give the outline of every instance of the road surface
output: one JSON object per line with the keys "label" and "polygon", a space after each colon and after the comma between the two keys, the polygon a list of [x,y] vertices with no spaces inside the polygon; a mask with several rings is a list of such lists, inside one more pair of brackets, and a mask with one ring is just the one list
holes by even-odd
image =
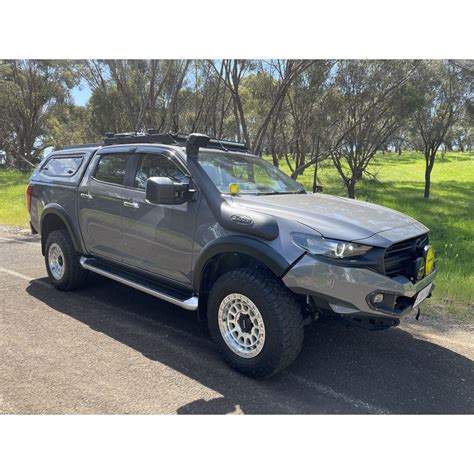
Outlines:
{"label": "road surface", "polygon": [[214,349],[205,326],[197,321],[196,315],[94,274],[86,288],[68,293],[58,292],[48,283],[38,237],[0,231],[0,413],[36,414],[113,413],[155,414],[164,413],[194,414],[261,413],[295,414],[356,413],[474,413],[474,349],[472,333],[454,325],[442,326],[426,318],[417,323],[412,316],[398,328],[379,332],[370,332],[336,321],[320,321],[306,328],[304,349],[297,361],[283,373],[264,381],[250,379],[228,368]]}

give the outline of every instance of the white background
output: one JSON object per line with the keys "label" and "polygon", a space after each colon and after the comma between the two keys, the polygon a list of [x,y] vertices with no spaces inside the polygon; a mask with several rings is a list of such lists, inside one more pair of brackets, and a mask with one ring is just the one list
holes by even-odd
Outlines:
{"label": "white background", "polygon": [[[42,0],[31,2],[17,0],[13,2],[2,1],[0,58],[393,58],[473,58],[472,1],[374,1],[366,0],[313,2],[296,0],[189,1],[117,1],[85,0],[73,2]],[[121,473],[177,472],[262,473],[284,472],[355,473],[472,472],[472,417],[461,416],[257,416],[235,417],[213,416],[178,417],[162,416],[0,416],[0,472],[5,473]]]}

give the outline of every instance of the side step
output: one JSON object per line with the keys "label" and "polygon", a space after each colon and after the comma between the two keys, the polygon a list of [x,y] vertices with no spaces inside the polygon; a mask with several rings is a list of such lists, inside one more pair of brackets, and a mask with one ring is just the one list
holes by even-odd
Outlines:
{"label": "side step", "polygon": [[198,297],[186,294],[142,277],[135,275],[129,273],[98,261],[94,258],[80,257],[80,263],[83,268],[111,279],[141,291],[178,306],[184,309],[192,311],[197,310],[198,306]]}

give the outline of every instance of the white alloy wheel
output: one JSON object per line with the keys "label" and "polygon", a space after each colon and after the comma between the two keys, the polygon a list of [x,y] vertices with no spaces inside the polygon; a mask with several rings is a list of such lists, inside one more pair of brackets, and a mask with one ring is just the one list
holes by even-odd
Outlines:
{"label": "white alloy wheel", "polygon": [[220,304],[218,312],[218,321],[219,327],[222,337],[229,348],[237,355],[244,358],[251,358],[255,357],[262,351],[265,341],[265,327],[262,315],[254,303],[247,297],[238,293],[232,293],[225,297]]}

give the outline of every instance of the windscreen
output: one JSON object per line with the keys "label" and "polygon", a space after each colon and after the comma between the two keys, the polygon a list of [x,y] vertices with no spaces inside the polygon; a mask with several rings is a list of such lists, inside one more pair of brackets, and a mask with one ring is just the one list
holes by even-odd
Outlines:
{"label": "windscreen", "polygon": [[229,185],[237,183],[240,189],[239,194],[285,194],[304,193],[305,191],[301,185],[286,175],[273,165],[256,156],[233,153],[207,153],[201,150],[199,154],[199,162],[202,167],[221,193],[229,193]]}

